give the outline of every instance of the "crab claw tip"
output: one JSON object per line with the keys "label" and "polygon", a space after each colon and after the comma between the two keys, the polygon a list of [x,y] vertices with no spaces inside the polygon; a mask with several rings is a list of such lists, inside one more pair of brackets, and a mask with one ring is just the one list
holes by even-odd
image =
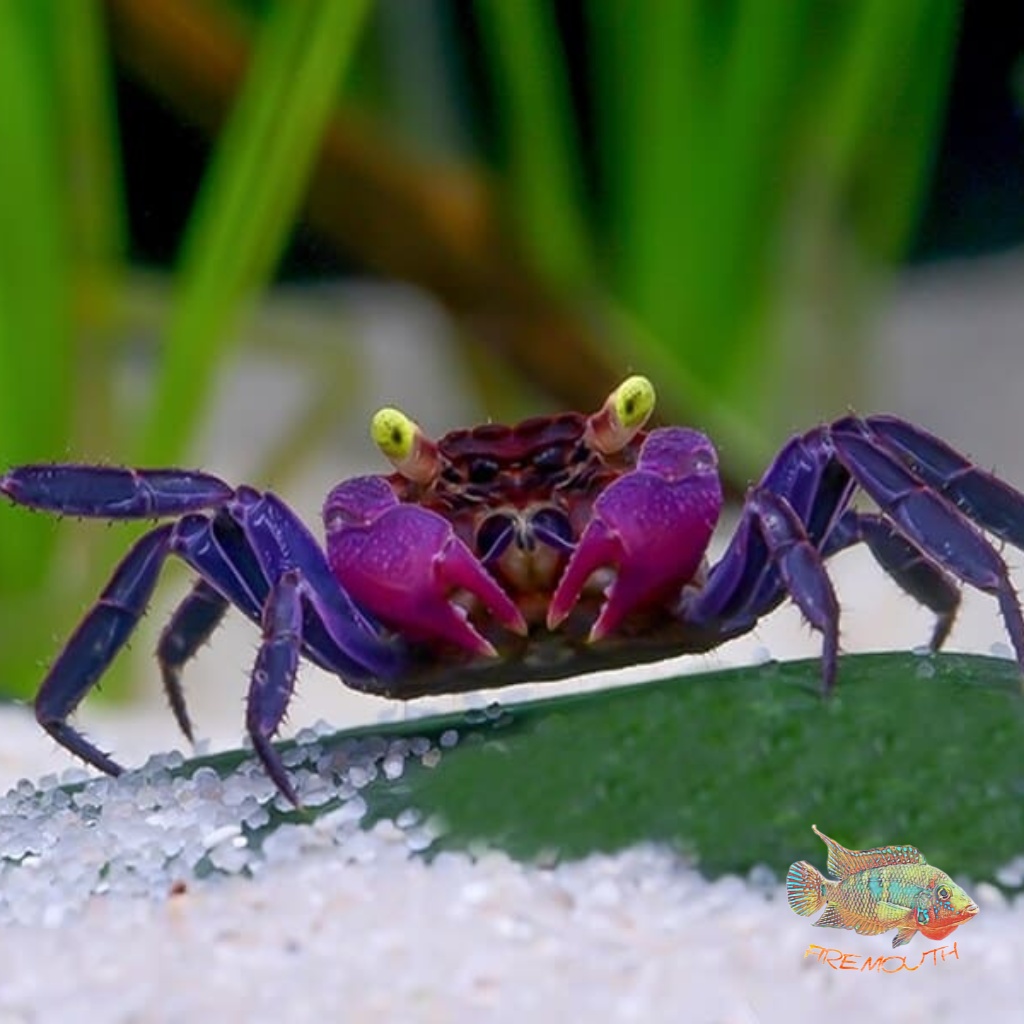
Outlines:
{"label": "crab claw tip", "polygon": [[476,635],[477,643],[473,646],[469,641],[469,633],[466,634],[467,641],[463,645],[466,650],[477,655],[482,657],[495,658],[499,657],[499,652],[486,638],[472,630]]}
{"label": "crab claw tip", "polygon": [[556,609],[552,604],[548,611],[546,619],[546,626],[549,631],[553,631],[558,628],[561,624],[568,616],[569,612],[569,607]]}
{"label": "crab claw tip", "polygon": [[510,619],[505,625],[512,632],[520,636],[526,637],[529,632],[529,627],[525,619],[520,610],[516,608],[514,618]]}
{"label": "crab claw tip", "polygon": [[528,633],[528,626],[519,608],[462,543],[452,537],[436,561],[438,576],[445,584],[466,590],[483,603],[498,622],[509,631],[522,635]]}
{"label": "crab claw tip", "polygon": [[576,604],[590,576],[595,570],[605,567],[616,567],[621,560],[622,548],[619,537],[599,519],[591,521],[567,564],[550,602],[547,617],[547,628],[552,631],[566,619]]}

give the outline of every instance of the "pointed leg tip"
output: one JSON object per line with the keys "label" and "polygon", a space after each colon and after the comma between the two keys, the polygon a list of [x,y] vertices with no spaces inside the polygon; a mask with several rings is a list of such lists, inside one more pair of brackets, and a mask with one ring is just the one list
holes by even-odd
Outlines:
{"label": "pointed leg tip", "polygon": [[181,716],[175,713],[175,720],[180,730],[190,745],[195,746],[195,738],[193,725],[190,719],[187,715]]}
{"label": "pointed leg tip", "polygon": [[250,732],[254,750],[271,780],[285,799],[298,809],[303,806],[288,776],[287,772],[270,739],[262,734],[254,734]]}
{"label": "pointed leg tip", "polygon": [[275,783],[283,797],[297,810],[302,810],[304,806],[291,784],[285,779],[274,779]]}

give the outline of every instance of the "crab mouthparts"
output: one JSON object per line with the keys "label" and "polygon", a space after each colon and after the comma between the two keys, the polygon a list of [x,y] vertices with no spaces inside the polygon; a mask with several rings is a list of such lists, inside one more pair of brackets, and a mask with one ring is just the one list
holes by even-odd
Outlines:
{"label": "crab mouthparts", "polygon": [[545,506],[524,511],[505,509],[488,516],[477,532],[476,545],[479,559],[517,599],[519,604],[532,610],[524,612],[529,622],[543,622],[545,612],[538,607],[541,600],[546,607],[547,599],[554,590],[563,569],[565,560],[574,548],[568,517],[558,509]]}

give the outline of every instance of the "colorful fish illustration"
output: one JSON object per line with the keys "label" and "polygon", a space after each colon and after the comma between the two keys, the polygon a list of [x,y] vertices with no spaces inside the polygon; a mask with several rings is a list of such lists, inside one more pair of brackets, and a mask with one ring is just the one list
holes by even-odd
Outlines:
{"label": "colorful fish illustration", "polygon": [[787,894],[790,905],[797,914],[809,916],[827,905],[827,909],[814,926],[851,929],[860,934],[874,935],[898,928],[892,944],[894,948],[909,942],[918,931],[928,939],[942,939],[979,912],[977,905],[947,874],[932,865],[912,846],[887,846],[865,851],[849,850],[811,826],[828,848],[827,870],[838,880],[828,880],[809,863],[801,861],[792,865],[787,876]]}

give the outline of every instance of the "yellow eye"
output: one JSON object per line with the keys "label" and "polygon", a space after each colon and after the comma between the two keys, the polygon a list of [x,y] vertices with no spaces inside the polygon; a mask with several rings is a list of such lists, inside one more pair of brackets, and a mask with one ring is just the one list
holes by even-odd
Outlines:
{"label": "yellow eye", "polygon": [[371,436],[384,455],[390,460],[404,460],[412,453],[418,427],[412,420],[399,410],[388,406],[379,410],[374,416],[371,423]]}
{"label": "yellow eye", "polygon": [[941,899],[945,900],[949,898],[950,894],[949,890],[945,886],[941,886],[937,891],[937,896]]}
{"label": "yellow eye", "polygon": [[436,478],[441,469],[441,459],[437,444],[427,437],[416,423],[402,412],[392,407],[384,407],[376,413],[371,422],[371,436],[381,451],[401,475],[420,484],[428,484]]}
{"label": "yellow eye", "polygon": [[621,425],[628,429],[639,429],[651,415],[655,404],[655,393],[652,383],[644,376],[632,376],[618,386],[613,397],[615,414]]}
{"label": "yellow eye", "polygon": [[632,376],[619,385],[608,397],[598,412],[588,417],[585,436],[586,442],[598,451],[606,455],[611,455],[621,451],[634,439],[652,413],[655,402],[654,385],[644,376]]}

